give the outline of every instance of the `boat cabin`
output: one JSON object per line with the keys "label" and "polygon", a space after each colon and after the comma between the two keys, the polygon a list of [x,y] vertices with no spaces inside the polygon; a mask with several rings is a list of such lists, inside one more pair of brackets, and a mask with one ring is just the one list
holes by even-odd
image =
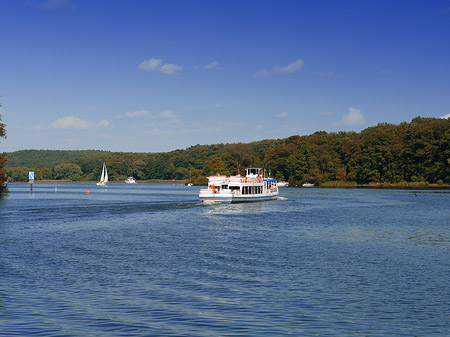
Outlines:
{"label": "boat cabin", "polygon": [[246,176],[262,176],[262,169],[260,168],[247,168],[246,171]]}
{"label": "boat cabin", "polygon": [[267,191],[278,192],[276,180],[272,178],[264,178],[262,168],[247,168],[245,178],[239,175],[230,177],[218,175],[208,177],[209,182],[208,184],[208,188],[213,190],[214,193],[226,193],[226,191],[234,195],[238,194],[243,195],[259,195],[267,193]]}

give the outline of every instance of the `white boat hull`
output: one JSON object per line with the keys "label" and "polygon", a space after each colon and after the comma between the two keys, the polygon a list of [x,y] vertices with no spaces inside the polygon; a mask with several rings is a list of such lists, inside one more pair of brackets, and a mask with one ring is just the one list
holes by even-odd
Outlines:
{"label": "white boat hull", "polygon": [[237,203],[252,202],[256,202],[272,200],[276,200],[279,195],[279,193],[268,196],[230,196],[210,195],[212,196],[204,195],[200,195],[199,198],[202,202],[209,204],[214,203]]}

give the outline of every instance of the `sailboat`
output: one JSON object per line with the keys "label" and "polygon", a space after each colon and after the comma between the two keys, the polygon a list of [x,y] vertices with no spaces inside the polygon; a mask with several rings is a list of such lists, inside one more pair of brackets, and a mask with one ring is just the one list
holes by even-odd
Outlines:
{"label": "sailboat", "polygon": [[100,180],[97,184],[99,186],[106,186],[108,183],[108,175],[105,163],[103,163],[103,167],[102,174]]}
{"label": "sailboat", "polygon": [[190,167],[190,182],[186,185],[189,186],[193,186],[192,180],[191,169]]}

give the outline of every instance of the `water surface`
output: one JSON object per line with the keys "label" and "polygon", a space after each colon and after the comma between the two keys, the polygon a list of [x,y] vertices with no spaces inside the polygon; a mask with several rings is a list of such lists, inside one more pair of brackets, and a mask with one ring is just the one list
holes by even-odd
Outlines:
{"label": "water surface", "polygon": [[373,336],[450,336],[450,274],[450,192],[440,191],[282,188],[282,200],[248,204],[224,205],[202,205],[197,198],[199,187],[185,187],[178,184],[110,184],[106,189],[91,184],[57,184],[34,184],[31,196],[28,184],[9,184],[10,194],[0,200],[0,335],[79,336],[145,336],[164,335],[223,336],[231,335]]}

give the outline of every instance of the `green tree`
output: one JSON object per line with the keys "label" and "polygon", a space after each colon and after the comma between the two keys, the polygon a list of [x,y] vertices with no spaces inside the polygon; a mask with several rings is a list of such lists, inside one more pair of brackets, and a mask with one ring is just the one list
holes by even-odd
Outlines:
{"label": "green tree", "polygon": [[7,169],[7,173],[8,179],[12,182],[24,182],[28,181],[28,172],[31,171],[29,168],[21,167],[18,167],[14,168],[9,168]]}
{"label": "green tree", "polygon": [[208,163],[207,167],[205,170],[206,175],[214,175],[218,173],[218,174],[223,175],[230,175],[230,172],[226,167],[225,163],[218,157],[211,159]]}
{"label": "green tree", "polygon": [[77,181],[81,180],[81,176],[82,172],[80,167],[76,164],[70,163],[63,163],[56,166],[53,170],[53,172],[54,178],[58,180],[63,179],[69,179],[73,181]]}
{"label": "green tree", "polygon": [[245,170],[246,167],[250,167],[257,161],[256,157],[252,155],[251,146],[248,144],[238,143],[236,144],[229,144],[226,148],[226,152],[223,157],[227,163],[228,168],[229,167],[232,174],[240,174],[241,170]]}
{"label": "green tree", "polygon": [[146,163],[141,159],[133,159],[128,165],[127,176],[132,176],[138,179],[139,180],[144,180],[146,179],[145,170]]}

